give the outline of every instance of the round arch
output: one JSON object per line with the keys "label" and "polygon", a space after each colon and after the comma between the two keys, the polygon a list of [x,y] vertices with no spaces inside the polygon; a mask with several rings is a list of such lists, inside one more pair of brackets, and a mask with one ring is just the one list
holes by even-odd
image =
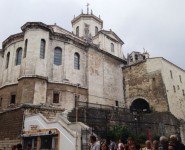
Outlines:
{"label": "round arch", "polygon": [[150,105],[149,104],[145,99],[141,98],[136,98],[138,99],[135,99],[132,103],[130,107],[130,111],[132,112],[135,111],[139,111],[148,113],[151,112]]}

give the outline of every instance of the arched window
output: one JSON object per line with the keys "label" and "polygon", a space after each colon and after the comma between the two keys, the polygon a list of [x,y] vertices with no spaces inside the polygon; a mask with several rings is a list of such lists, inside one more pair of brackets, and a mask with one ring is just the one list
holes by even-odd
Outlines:
{"label": "arched window", "polygon": [[95,35],[97,35],[98,31],[98,27],[96,25],[95,30]]}
{"label": "arched window", "polygon": [[75,53],[74,56],[74,69],[78,69],[79,71],[80,67],[80,55],[77,53]]}
{"label": "arched window", "polygon": [[79,36],[79,26],[77,26],[76,29],[76,35]]}
{"label": "arched window", "polygon": [[61,65],[62,59],[62,49],[60,47],[56,47],[54,50],[54,64],[57,65]]}
{"label": "arched window", "polygon": [[16,54],[16,65],[20,65],[21,64],[22,56],[22,48],[18,48]]}
{"label": "arched window", "polygon": [[45,58],[45,47],[46,43],[44,39],[41,39],[40,50],[40,58],[43,59]]}
{"label": "arched window", "polygon": [[10,56],[10,52],[7,53],[6,64],[6,68],[8,68],[9,64]]}
{"label": "arched window", "polygon": [[114,52],[114,45],[115,44],[111,43],[111,52]]}
{"label": "arched window", "polygon": [[28,40],[26,38],[25,42],[24,51],[24,56],[23,56],[25,59],[27,52],[27,46]]}

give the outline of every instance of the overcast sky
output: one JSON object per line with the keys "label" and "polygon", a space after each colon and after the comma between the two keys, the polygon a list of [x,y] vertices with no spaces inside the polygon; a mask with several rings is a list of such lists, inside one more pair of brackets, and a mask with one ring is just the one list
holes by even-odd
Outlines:
{"label": "overcast sky", "polygon": [[184,62],[185,54],[185,0],[1,0],[0,7],[0,44],[9,36],[16,33],[21,32],[20,27],[28,21],[37,21],[49,24],[56,24],[72,32],[71,21],[74,17],[80,14],[82,8],[86,13],[86,4],[90,2],[90,9],[92,9],[94,14],[101,17],[104,22],[104,29],[107,30],[112,29],[124,42],[123,51],[125,56],[132,51],[139,51],[143,52],[143,47],[150,53],[150,57],[163,57],[169,60],[173,63],[185,69],[185,60]]}

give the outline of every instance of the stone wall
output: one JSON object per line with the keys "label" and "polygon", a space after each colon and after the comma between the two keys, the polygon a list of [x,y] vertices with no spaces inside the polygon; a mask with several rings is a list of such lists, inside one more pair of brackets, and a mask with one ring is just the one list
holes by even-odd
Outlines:
{"label": "stone wall", "polygon": [[17,90],[18,88],[17,97],[17,102],[20,103],[33,103],[35,88],[35,79],[33,78],[23,78],[19,80]]}
{"label": "stone wall", "polygon": [[[87,106],[79,107],[78,112],[78,120],[88,125],[96,134],[105,138],[107,135],[107,130],[108,130],[115,125],[121,125],[126,126],[130,129],[132,133],[139,136],[143,135],[147,135],[148,130],[150,130],[151,134],[152,137],[164,135],[168,137],[173,134],[177,134],[180,135],[179,126],[180,128],[180,123],[178,119],[173,116],[170,112],[161,112],[143,113],[137,114],[137,119],[136,121],[135,117],[128,109],[118,108],[108,106],[100,105],[95,105],[92,108],[90,104],[85,105]],[[76,114],[75,109],[73,111],[69,113],[68,117],[70,121],[75,121]]]}
{"label": "stone wall", "polygon": [[[98,46],[99,44],[99,48],[109,53],[122,59],[123,59],[123,55],[122,46],[114,36],[109,33],[110,34],[106,35],[101,33],[99,34],[97,35],[99,36],[93,37],[93,43],[97,44]],[[111,51],[111,43],[115,44],[114,45],[114,51]],[[114,40],[110,40],[110,36],[112,39]],[[108,37],[109,35],[109,39]]]}
{"label": "stone wall", "polygon": [[125,94],[125,101],[127,108],[131,108],[130,107],[133,101],[139,98],[141,98],[145,100],[149,103],[151,109],[156,111],[163,112],[168,111],[168,104],[165,86],[164,84],[160,70],[156,70],[152,72],[148,72],[147,69],[147,67],[145,61],[140,63],[139,63],[125,67],[123,70],[124,85],[123,86]]}
{"label": "stone wall", "polygon": [[[75,107],[75,95],[79,95],[79,97],[78,101],[87,102],[87,98],[88,90],[81,87],[74,86],[65,84],[49,83],[48,82],[47,94],[47,98],[46,102],[47,104],[55,106],[69,111]],[[54,104],[53,101],[53,94],[54,92],[58,92],[59,94],[59,104]]]}
{"label": "stone wall", "polygon": [[148,72],[151,72],[158,69],[161,71],[163,81],[165,85],[168,101],[170,112],[176,116],[177,118],[185,120],[185,109],[184,111],[185,105],[185,93],[183,94],[183,89],[185,91],[185,71],[177,66],[168,61],[163,58],[155,58],[151,59],[148,59],[147,62],[147,68]]}
{"label": "stone wall", "polygon": [[20,109],[19,109],[12,111],[8,111],[4,113],[0,113],[0,149],[3,149],[4,147],[9,148],[11,148],[12,144],[18,144],[18,142],[21,143],[21,133],[23,126],[22,128],[23,118],[23,111]]}
{"label": "stone wall", "polygon": [[5,109],[10,106],[11,93],[12,94],[17,94],[18,90],[18,88],[16,87],[18,87],[16,83],[15,85],[11,85],[0,88],[0,96],[2,99],[2,105],[1,109]]}
{"label": "stone wall", "polygon": [[123,107],[123,90],[122,79],[123,81],[121,65],[123,62],[116,60],[110,56],[108,56],[95,50],[90,48],[88,52],[88,70],[87,74],[88,78],[89,102],[92,103],[103,104],[108,105],[115,106],[115,102],[118,101],[120,107]]}
{"label": "stone wall", "polygon": [[[23,42],[21,41],[16,41],[16,42],[8,46],[4,52],[4,56],[2,62],[2,70],[1,70],[2,72],[0,77],[1,83],[0,81],[1,85],[0,86],[9,85],[10,83],[13,84],[17,83],[17,78],[21,77],[20,76],[21,65],[20,67],[20,65],[16,65],[16,54],[17,50],[19,47],[23,48]],[[8,68],[6,68],[7,59],[7,55],[9,51],[10,53],[10,55]]]}

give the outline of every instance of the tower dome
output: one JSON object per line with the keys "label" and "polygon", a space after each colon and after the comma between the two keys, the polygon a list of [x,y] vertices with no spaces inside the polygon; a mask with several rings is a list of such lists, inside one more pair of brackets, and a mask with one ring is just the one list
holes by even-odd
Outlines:
{"label": "tower dome", "polygon": [[100,17],[95,16],[92,11],[91,9],[91,13],[89,13],[89,9],[87,4],[87,12],[85,15],[82,10],[81,14],[76,17],[71,21],[73,29],[73,33],[78,36],[82,38],[92,37],[96,35],[98,32],[99,31],[103,28],[103,22],[100,18]]}

